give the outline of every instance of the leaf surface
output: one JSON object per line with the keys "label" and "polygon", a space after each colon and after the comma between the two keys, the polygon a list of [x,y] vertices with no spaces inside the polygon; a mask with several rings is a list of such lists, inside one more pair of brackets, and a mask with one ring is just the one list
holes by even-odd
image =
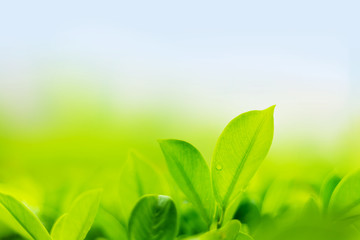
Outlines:
{"label": "leaf surface", "polygon": [[102,231],[108,240],[118,240],[116,239],[126,240],[127,238],[127,232],[126,227],[122,224],[112,215],[104,209],[100,208],[97,217],[96,217],[94,225],[96,224],[98,226],[102,229]]}
{"label": "leaf surface", "polygon": [[342,217],[342,218],[351,216],[360,215],[360,170],[356,170],[355,172],[349,174],[342,179],[336,187],[331,197],[328,210],[331,215],[338,218]]}
{"label": "leaf surface", "polygon": [[130,240],[143,240],[147,239],[156,240],[171,240],[175,238],[177,230],[177,213],[175,205],[173,201],[168,196],[156,195],[147,195],[140,199],[133,210],[129,221],[128,228],[128,234]]}
{"label": "leaf surface", "polygon": [[51,233],[51,237],[55,240],[83,240],[86,236],[92,225],[96,216],[100,202],[101,190],[90,190],[80,195],[74,202],[69,212],[64,214],[57,220],[52,229]]}
{"label": "leaf surface", "polygon": [[171,139],[169,140],[159,140],[160,146],[165,157],[168,168],[173,178],[179,187],[187,197],[191,203],[192,203],[198,208],[200,213],[208,224],[211,223],[215,207],[215,200],[213,196],[209,167],[208,166],[200,152],[192,145],[184,141]]}
{"label": "leaf surface", "polygon": [[331,196],[336,187],[339,183],[341,180],[342,179],[338,176],[333,174],[327,177],[323,185],[321,186],[320,195],[322,202],[323,206],[323,210],[326,212],[328,207]]}
{"label": "leaf surface", "polygon": [[252,111],[244,113],[233,119],[225,128],[218,140],[215,148],[211,165],[212,176],[214,191],[216,198],[223,208],[224,208],[238,196],[247,185],[259,167],[269,150],[272,142],[274,129],[273,111],[275,106],[269,108],[261,111]]}
{"label": "leaf surface", "polygon": [[237,240],[239,235],[241,224],[238,220],[233,220],[229,222],[225,225],[225,226],[217,230],[213,230],[211,231],[196,237],[187,238],[186,240]]}
{"label": "leaf surface", "polygon": [[253,238],[248,235],[244,233],[239,233],[237,237],[236,236],[236,240],[255,240]]}
{"label": "leaf surface", "polygon": [[130,216],[131,211],[134,207],[138,200],[143,196],[149,194],[157,194],[161,195],[168,194],[168,189],[165,178],[163,176],[158,170],[158,169],[149,162],[144,159],[138,154],[134,152],[130,152],[128,158],[127,162],[125,164],[121,173],[119,190],[120,196],[119,201],[120,201],[122,213],[125,220],[127,222]]}
{"label": "leaf surface", "polygon": [[51,239],[49,234],[41,222],[35,214],[31,211],[22,203],[17,200],[11,196],[6,194],[0,193],[0,203],[7,211],[16,221],[22,228],[32,239],[39,240],[49,240]]}

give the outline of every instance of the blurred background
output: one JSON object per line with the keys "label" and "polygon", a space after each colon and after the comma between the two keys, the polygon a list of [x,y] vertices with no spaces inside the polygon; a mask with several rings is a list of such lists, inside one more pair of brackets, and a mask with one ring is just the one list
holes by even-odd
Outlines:
{"label": "blurred background", "polygon": [[4,1],[0,5],[0,187],[23,194],[27,193],[34,198],[65,184],[74,185],[78,180],[95,182],[107,175],[112,182],[125,160],[130,148],[161,165],[163,161],[156,139],[175,138],[192,142],[209,161],[218,136],[229,121],[242,112],[277,105],[275,112],[275,135],[272,148],[263,166],[263,171],[275,169],[291,175],[302,174],[298,166],[314,170],[321,178],[334,169],[341,171],[357,166],[360,154],[360,113],[360,64],[359,4],[353,1],[277,1],[65,1]]}

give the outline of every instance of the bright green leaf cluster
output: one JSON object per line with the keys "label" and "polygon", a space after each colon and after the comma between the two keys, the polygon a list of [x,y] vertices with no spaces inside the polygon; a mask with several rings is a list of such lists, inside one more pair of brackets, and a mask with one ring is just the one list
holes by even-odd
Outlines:
{"label": "bright green leaf cluster", "polygon": [[35,214],[26,204],[7,194],[0,193],[0,220],[6,219],[13,230],[20,236],[26,239],[43,240],[79,240],[88,239],[129,240],[274,240],[282,239],[291,240],[357,240],[360,236],[360,170],[356,170],[343,178],[333,173],[329,174],[321,184],[306,184],[293,178],[272,178],[262,190],[256,189],[259,196],[255,197],[246,189],[266,156],[272,143],[274,129],[273,106],[261,111],[252,111],[244,113],[235,118],[225,127],[216,144],[210,166],[199,151],[191,144],[181,140],[170,139],[158,141],[165,160],[168,171],[160,170],[152,163],[134,151],[130,152],[128,158],[121,171],[116,170],[120,179],[109,179],[113,188],[101,190],[97,189],[83,192],[72,202],[71,207],[64,211],[57,209],[55,216],[61,216],[43,225],[41,214]]}
{"label": "bright green leaf cluster", "polygon": [[[228,124],[219,138],[215,149],[210,169],[202,155],[194,146],[184,141],[176,140],[159,140],[160,146],[165,158],[170,173],[179,188],[194,207],[202,220],[206,223],[205,229],[212,230],[191,238],[201,240],[228,240],[253,239],[241,230],[240,221],[232,220],[224,224],[225,212],[245,188],[257,170],[269,150],[273,136],[273,106],[263,111],[253,111],[242,114],[234,119]],[[12,197],[4,194],[0,194],[0,203],[11,215],[19,225],[19,232],[28,238],[39,240],[82,240],[86,237],[94,222],[101,226],[109,238],[127,238],[131,240],[170,240],[177,237],[179,216],[175,201],[163,194],[169,192],[164,176],[151,164],[132,151],[121,173],[119,205],[121,210],[120,220],[101,207],[98,213],[100,202],[101,190],[91,190],[80,195],[73,203],[71,209],[59,217],[51,229],[50,235],[35,214],[30,211],[26,206]]]}
{"label": "bright green leaf cluster", "polygon": [[[251,111],[240,115],[234,119],[228,124],[219,138],[215,148],[210,171],[204,159],[198,150],[193,146],[186,142],[172,139],[159,141],[162,150],[166,160],[170,173],[180,188],[187,197],[199,210],[204,219],[211,225],[217,217],[221,226],[227,209],[240,195],[256,172],[269,150],[272,142],[274,129],[274,123],[273,116],[274,106],[262,111]],[[219,207],[218,214],[214,215],[216,209],[215,198]]]}
{"label": "bright green leaf cluster", "polygon": [[84,193],[76,199],[70,211],[61,216],[54,225],[51,231],[51,237],[36,215],[32,212],[22,203],[10,196],[0,193],[0,203],[13,217],[21,227],[20,232],[21,233],[25,232],[25,237],[29,239],[40,240],[84,240],[92,225],[97,212],[100,201],[101,190],[92,190]]}

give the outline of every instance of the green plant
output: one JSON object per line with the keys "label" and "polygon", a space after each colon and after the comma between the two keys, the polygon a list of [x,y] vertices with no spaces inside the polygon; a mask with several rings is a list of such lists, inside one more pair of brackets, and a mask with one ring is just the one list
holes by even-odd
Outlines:
{"label": "green plant", "polygon": [[[184,141],[172,139],[158,141],[165,160],[166,168],[161,168],[134,151],[130,152],[122,170],[114,169],[121,175],[117,179],[110,178],[108,185],[101,190],[82,191],[83,188],[89,189],[89,181],[97,182],[98,178],[89,178],[85,184],[73,188],[73,195],[68,188],[64,197],[60,198],[62,192],[55,196],[60,199],[48,216],[44,210],[37,211],[8,194],[0,193],[0,217],[19,235],[11,235],[11,239],[60,240],[104,239],[145,240],[276,240],[280,239],[293,240],[354,240],[360,238],[360,170],[355,171],[344,177],[334,173],[328,174],[321,184],[305,181],[305,179],[268,177],[269,181],[264,181],[250,191],[252,179],[269,151],[273,139],[274,123],[273,106],[265,110],[246,112],[233,119],[225,128],[217,141],[210,164],[194,146]],[[83,192],[67,207],[67,196],[73,199],[74,192]],[[308,169],[302,173],[309,174]],[[107,176],[99,174],[102,179]]]}
{"label": "green plant", "polygon": [[[215,149],[210,171],[206,162],[199,151],[189,143],[178,140],[160,140],[159,142],[167,163],[169,171],[178,186],[193,205],[207,226],[205,229],[212,230],[194,239],[251,239],[244,233],[240,233],[240,224],[237,220],[225,221],[225,215],[227,211],[232,211],[231,205],[237,200],[268,152],[273,138],[273,106],[263,111],[253,111],[242,114],[230,122],[221,135]],[[178,216],[175,202],[169,197],[161,195],[145,195],[152,194],[170,193],[163,177],[151,164],[142,159],[135,153],[130,153],[128,161],[124,167],[121,176],[123,183],[121,192],[126,194],[120,198],[123,219],[129,219],[128,225],[123,229],[128,228],[128,236],[130,240],[155,239],[161,240],[172,239],[176,238],[178,227]],[[69,211],[58,218],[51,230],[50,235],[40,221],[26,206],[9,196],[2,194],[0,199],[2,204],[20,225],[19,232],[26,237],[38,240],[48,239],[59,240],[81,240],[85,238],[95,218],[100,200],[100,190],[94,190],[85,193],[76,199]],[[130,215],[129,209],[133,209]],[[121,222],[118,226],[124,226]]]}
{"label": "green plant", "polygon": [[4,194],[0,194],[0,202],[5,209],[11,214],[15,221],[15,227],[26,239],[45,240],[73,240],[84,239],[91,227],[97,212],[100,201],[100,190],[91,190],[80,195],[74,202],[69,212],[59,217],[51,230],[51,236],[37,217],[25,205],[9,195]]}
{"label": "green plant", "polygon": [[192,145],[183,141],[177,140],[160,140],[159,142],[166,160],[167,165],[171,174],[178,186],[199,211],[201,215],[210,228],[215,223],[215,228],[219,228],[231,219],[226,218],[226,215],[233,216],[237,201],[265,157],[270,148],[273,139],[274,123],[273,116],[274,106],[262,111],[251,111],[240,115],[231,121],[226,127],[219,138],[215,148],[211,165],[211,172],[199,151]]}

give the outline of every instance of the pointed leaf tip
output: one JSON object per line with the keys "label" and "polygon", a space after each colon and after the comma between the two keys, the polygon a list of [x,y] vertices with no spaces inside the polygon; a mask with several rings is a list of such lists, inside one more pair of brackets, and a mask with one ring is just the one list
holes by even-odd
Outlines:
{"label": "pointed leaf tip", "polygon": [[274,125],[273,113],[275,105],[263,110],[251,111],[241,114],[232,120],[225,128],[219,138],[215,148],[211,165],[211,171],[213,183],[214,193],[219,203],[225,209],[234,200],[238,197],[254,175],[270,149],[273,137]]}
{"label": "pointed leaf tip", "polygon": [[270,113],[273,113],[275,109],[276,105],[273,105],[264,110],[267,111]]}

